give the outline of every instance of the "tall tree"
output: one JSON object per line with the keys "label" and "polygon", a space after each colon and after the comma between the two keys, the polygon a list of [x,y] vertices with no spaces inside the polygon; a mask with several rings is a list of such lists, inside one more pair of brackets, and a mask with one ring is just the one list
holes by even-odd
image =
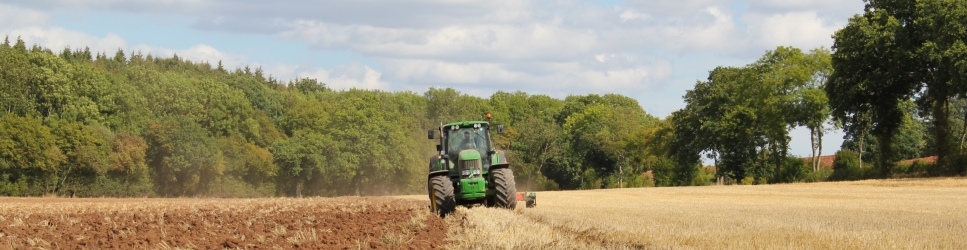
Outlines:
{"label": "tall tree", "polygon": [[779,47],[775,50],[769,51],[760,59],[744,67],[720,67],[710,71],[708,81],[699,81],[693,90],[688,91],[685,96],[686,107],[675,113],[673,121],[676,140],[672,145],[682,170],[694,171],[693,165],[700,159],[700,152],[709,152],[715,159],[719,176],[740,180],[751,176],[759,183],[767,181],[783,181],[778,174],[783,172],[783,167],[787,161],[790,128],[802,125],[818,130],[826,120],[825,95],[817,90],[828,70],[823,64],[822,49],[807,55],[797,48]]}
{"label": "tall tree", "polygon": [[807,58],[810,70],[814,75],[810,81],[806,85],[801,88],[797,89],[800,102],[798,105],[801,109],[801,125],[805,125],[810,131],[810,141],[812,152],[812,167],[813,171],[818,171],[820,167],[820,163],[819,159],[822,154],[822,143],[823,135],[828,131],[827,124],[829,124],[831,113],[828,102],[828,97],[823,89],[827,83],[830,75],[832,74],[831,55],[830,51],[824,48],[811,50]]}
{"label": "tall tree", "polygon": [[167,117],[161,122],[150,124],[145,134],[145,138],[149,146],[147,153],[148,165],[152,169],[154,182],[159,194],[166,196],[181,196],[204,195],[209,189],[209,184],[223,173],[225,166],[216,140],[208,136],[207,131],[198,124],[182,116]]}
{"label": "tall tree", "polygon": [[57,144],[56,138],[47,127],[43,126],[40,120],[32,117],[23,117],[12,115],[0,116],[0,171],[5,182],[16,183],[22,181],[40,189],[42,193],[32,193],[36,195],[52,192],[55,187],[58,168],[67,160]]}
{"label": "tall tree", "polygon": [[110,161],[109,157],[110,149],[108,142],[114,136],[109,130],[102,134],[97,132],[95,128],[77,123],[60,120],[49,120],[53,128],[52,133],[55,137],[59,146],[66,157],[66,161],[55,168],[52,174],[56,177],[55,192],[60,190],[69,185],[68,180],[81,184],[93,183],[97,176],[105,174],[110,167]]}
{"label": "tall tree", "polygon": [[[917,64],[911,66],[916,68],[907,70],[915,74],[926,89],[921,102],[931,106],[937,142],[938,161],[950,167],[955,167],[953,163],[948,163],[947,156],[951,154],[953,147],[950,124],[950,102],[952,98],[967,95],[967,36],[967,2],[961,1],[916,1],[911,25],[907,25],[907,40],[911,40],[908,50],[915,55]],[[908,10],[913,3],[907,2],[899,7]],[[896,6],[888,5],[882,8],[889,9]],[[896,15],[902,17],[906,15]]]}
{"label": "tall tree", "polygon": [[[274,143],[270,148],[280,171],[279,176],[281,181],[288,181],[294,185],[293,189],[291,194],[297,197],[302,197],[303,193],[303,188],[307,182],[314,181],[327,188],[329,183],[335,181],[342,184],[349,174],[344,171],[326,171],[327,160],[327,156],[331,150],[328,145],[331,139],[317,133],[307,132],[301,131],[294,136],[286,140],[281,140]],[[322,174],[331,174],[329,177]]]}
{"label": "tall tree", "polygon": [[[889,155],[893,135],[902,120],[903,114],[899,107],[899,102],[910,98],[917,83],[908,70],[912,55],[904,50],[904,40],[897,40],[896,36],[903,33],[904,21],[890,15],[887,11],[868,4],[867,11],[864,15],[856,15],[850,19],[848,25],[833,35],[834,41],[832,59],[833,73],[825,89],[835,118],[845,124],[848,132],[859,133],[861,154],[864,135],[867,127],[871,127],[874,134],[878,139],[878,145],[881,155]],[[886,159],[881,157],[877,164],[884,173],[888,173],[890,164]]]}

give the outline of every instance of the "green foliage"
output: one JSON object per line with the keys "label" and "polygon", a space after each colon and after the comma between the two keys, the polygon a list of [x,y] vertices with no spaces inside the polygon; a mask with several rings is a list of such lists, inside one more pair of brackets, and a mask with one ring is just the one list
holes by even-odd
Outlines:
{"label": "green foliage", "polygon": [[755,183],[755,178],[751,176],[749,176],[740,180],[739,184],[742,185],[751,185]]}
{"label": "green foliage", "polygon": [[808,175],[813,172],[810,166],[808,166],[806,162],[801,159],[797,157],[786,157],[784,167],[779,174],[778,179],[781,182],[785,182],[789,183],[794,182],[804,182]]}
{"label": "green foliage", "polygon": [[931,173],[936,170],[936,165],[937,164],[918,160],[911,163],[900,163],[893,166],[892,174],[893,173],[895,177],[923,177],[930,176]]}
{"label": "green foliage", "polygon": [[[225,161],[225,181],[230,183],[247,184],[250,189],[257,189],[272,182],[277,176],[279,170],[274,161],[273,155],[266,149],[245,141],[244,139],[237,137],[222,138],[219,141],[220,150]],[[221,185],[214,185],[217,187]]]}
{"label": "green foliage", "polygon": [[514,126],[520,130],[514,129],[507,132],[508,137],[516,138],[506,147],[502,147],[512,151],[510,156],[514,164],[512,166],[515,176],[518,180],[519,189],[523,190],[529,188],[543,186],[539,184],[544,176],[541,171],[552,164],[551,160],[565,153],[566,148],[562,147],[561,141],[562,137],[559,127],[552,123],[535,117],[529,117],[522,122],[518,122],[519,126]]}
{"label": "green foliage", "polygon": [[[423,132],[444,122],[483,119],[483,113],[493,113],[492,123],[506,125],[507,133],[494,137],[494,144],[506,151],[522,188],[543,190],[688,185],[707,185],[720,176],[753,184],[866,178],[880,172],[861,167],[814,171],[788,154],[790,127],[806,126],[819,141],[832,113],[853,138],[864,138],[866,158],[888,162],[921,156],[940,142],[938,124],[926,124],[918,112],[933,113],[939,96],[962,93],[954,66],[960,52],[957,31],[930,30],[940,24],[958,25],[959,4],[918,3],[913,14],[889,11],[902,5],[872,3],[871,14],[856,17],[838,36],[834,54],[822,48],[807,52],[781,46],[745,67],[718,67],[684,96],[688,107],[663,120],[648,115],[634,99],[615,94],[570,96],[563,100],[520,92],[496,92],[488,98],[471,96],[449,88],[432,88],[423,93],[352,90],[334,91],[315,79],[297,79],[288,83],[265,77],[259,68],[229,70],[204,63],[123,53],[91,55],[90,50],[65,50],[58,56],[39,46],[28,50],[23,42],[0,48],[0,80],[3,127],[0,143],[0,191],[10,195],[36,195],[53,192],[77,191],[87,195],[248,197],[274,195],[371,195],[422,192],[425,159],[432,154],[433,142],[425,140]],[[943,71],[951,87],[943,95],[927,93],[928,98],[912,104],[905,79],[892,79],[896,72],[866,71],[868,66],[887,67],[888,59],[925,60]],[[886,168],[904,174],[957,172],[917,164]],[[928,43],[910,55],[908,40],[894,38],[914,34]],[[715,159],[718,167],[701,167],[702,155]],[[958,129],[944,138],[950,144]],[[847,149],[860,141],[849,139]],[[945,161],[956,166],[959,157]],[[925,87],[941,90],[936,83]],[[967,113],[955,110],[957,118]]]}
{"label": "green foliage", "polygon": [[835,43],[832,63],[835,71],[826,89],[834,115],[855,137],[863,139],[868,129],[877,139],[877,147],[880,152],[876,162],[881,173],[889,175],[891,170],[894,138],[904,124],[903,102],[915,97],[924,117],[930,117],[930,150],[938,155],[939,168],[957,168],[947,158],[953,154],[953,136],[951,132],[950,104],[952,99],[966,94],[967,71],[963,67],[967,62],[967,28],[967,3],[960,1],[868,1],[864,13],[851,18],[848,25],[834,34]]}
{"label": "green foliage", "polygon": [[85,185],[94,182],[97,176],[103,176],[111,167],[109,156],[110,150],[109,142],[114,135],[107,129],[88,126],[77,123],[53,120],[48,121],[59,146],[65,157],[65,161],[47,173],[54,175],[56,184],[55,191],[56,192],[67,186]]}
{"label": "green foliage", "polygon": [[76,185],[62,191],[59,195],[66,196],[73,194],[78,197],[155,197],[154,187],[149,177],[145,176],[138,180],[132,181],[120,178],[116,178],[109,176],[98,176],[91,182],[84,185]]}
{"label": "green foliage", "polygon": [[193,122],[184,116],[174,116],[149,125],[145,135],[148,146],[146,154],[148,166],[152,170],[154,183],[160,196],[206,195],[212,181],[224,172],[224,162],[216,140],[210,137],[200,124]]}
{"label": "green foliage", "polygon": [[655,186],[673,186],[677,184],[678,175],[676,177],[676,163],[671,159],[662,157],[655,160],[651,167],[654,177],[654,182]]}
{"label": "green foliage", "polygon": [[[926,142],[925,137],[929,134],[922,119],[916,116],[916,108],[915,104],[912,100],[908,100],[900,104],[904,114],[900,126],[892,136],[891,155],[884,156],[888,164],[902,160],[919,158],[925,156],[922,153],[926,146]],[[862,157],[865,163],[871,163],[880,158],[879,138],[873,136],[872,129],[868,128],[865,132],[861,131],[861,133],[849,132],[841,148],[859,152],[859,134],[865,135],[863,142],[865,145]]]}
{"label": "green foliage", "polygon": [[225,175],[213,181],[211,184],[210,196],[218,197],[241,198],[252,198],[272,196],[276,191],[274,186],[271,182],[260,186],[254,187],[247,181],[237,179],[234,175]]}
{"label": "green foliage", "polygon": [[952,156],[949,164],[945,164],[949,167],[943,168],[938,168],[935,164],[934,166],[926,165],[920,167],[926,168],[931,175],[967,175],[967,154],[961,153]]}
{"label": "green foliage", "polygon": [[[337,171],[338,169],[327,168],[327,152],[332,150],[329,144],[332,139],[317,133],[306,132],[299,133],[287,140],[278,141],[269,148],[275,157],[275,162],[279,167],[279,176],[281,180],[292,184],[292,189],[286,190],[287,187],[280,187],[284,193],[301,197],[306,182],[312,181],[308,186],[319,188],[310,190],[310,194],[321,194],[313,191],[326,192],[326,189],[340,184],[345,185],[348,181],[348,171]],[[331,173],[335,175],[322,178],[324,173]]]}
{"label": "green foliage", "polygon": [[710,185],[715,182],[716,169],[704,165],[698,173],[698,175],[693,178],[691,185],[696,186],[705,186]]}
{"label": "green foliage", "polygon": [[0,118],[0,177],[4,178],[0,181],[15,184],[6,188],[4,195],[35,195],[54,191],[57,186],[57,172],[68,159],[58,146],[56,138],[47,127],[43,126],[40,120],[32,117],[22,117],[14,115],[6,115]]}
{"label": "green foliage", "polygon": [[795,181],[799,173],[783,173],[788,169],[798,169],[799,165],[788,166],[789,128],[802,125],[814,130],[820,130],[827,119],[828,111],[825,106],[825,95],[818,89],[829,71],[827,51],[821,49],[805,53],[795,48],[779,47],[773,51],[769,51],[759,60],[744,67],[719,67],[711,71],[707,81],[699,81],[693,90],[688,91],[685,96],[686,107],[674,113],[673,126],[675,132],[670,147],[679,167],[678,173],[687,177],[681,180],[688,180],[683,184],[695,184],[696,179],[688,179],[699,174],[698,169],[694,167],[705,153],[716,161],[717,175],[730,179],[744,180],[750,177],[757,183]]}
{"label": "green foliage", "polygon": [[111,149],[110,158],[112,165],[109,173],[120,180],[121,182],[133,184],[143,183],[148,184],[144,181],[149,179],[149,170],[146,161],[147,142],[142,138],[138,136],[128,134],[123,132],[120,132],[114,135],[114,139],[110,141]]}
{"label": "green foliage", "polygon": [[[566,118],[562,128],[565,140],[569,141],[570,150],[576,158],[583,160],[580,166],[589,166],[595,168],[593,172],[605,175],[613,175],[617,178],[610,178],[601,185],[622,187],[625,169],[631,170],[635,175],[645,171],[631,166],[631,154],[644,154],[640,147],[637,151],[628,150],[631,144],[643,144],[635,134],[655,125],[658,119],[646,114],[634,99],[613,95],[606,95],[601,97],[591,95],[586,97],[569,97],[578,101],[569,103],[571,108],[574,112]],[[586,188],[600,188],[600,186],[589,185],[586,181],[582,181],[582,185]],[[573,107],[584,107],[579,112]],[[583,172],[589,172],[587,167]],[[581,180],[587,180],[587,175]]]}
{"label": "green foliage", "polygon": [[836,153],[836,158],[833,164],[833,172],[829,179],[832,180],[854,180],[867,179],[872,177],[876,170],[872,168],[867,164],[860,165],[859,157],[859,153],[849,150],[841,150]]}
{"label": "green foliage", "polygon": [[484,119],[485,112],[493,113],[492,123],[505,125],[507,133],[494,137],[494,144],[508,155],[521,187],[530,190],[686,185],[707,185],[710,174],[695,163],[686,174],[676,165],[670,147],[676,134],[670,119],[660,120],[646,113],[634,99],[616,94],[571,96],[563,100],[543,95],[499,91],[488,98],[467,95],[450,88],[431,88],[424,93],[357,90],[334,91],[314,79],[305,78],[284,82],[263,75],[261,69],[226,69],[220,64],[194,63],[179,57],[161,58],[135,52],[93,53],[88,49],[64,49],[59,55],[37,45],[29,49],[21,40],[0,48],[0,124],[0,195],[75,194],[79,196],[202,196],[235,197],[323,195],[377,195],[424,192],[425,160],[433,153],[434,142],[425,139],[425,131],[445,122]]}
{"label": "green foliage", "polygon": [[825,181],[829,180],[832,175],[835,171],[831,168],[821,168],[817,171],[813,171],[806,174],[801,180],[803,182],[818,182]]}

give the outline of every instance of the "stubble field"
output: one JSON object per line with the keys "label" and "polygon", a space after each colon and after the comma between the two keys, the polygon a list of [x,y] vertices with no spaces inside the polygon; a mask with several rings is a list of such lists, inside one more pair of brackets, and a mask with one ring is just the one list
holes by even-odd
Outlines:
{"label": "stubble field", "polygon": [[875,180],[852,182],[751,186],[722,186],[551,192],[538,193],[538,208],[510,210],[473,208],[460,210],[446,219],[451,229],[447,240],[451,248],[543,249],[550,248],[587,249],[967,249],[967,179],[961,178],[942,179]]}

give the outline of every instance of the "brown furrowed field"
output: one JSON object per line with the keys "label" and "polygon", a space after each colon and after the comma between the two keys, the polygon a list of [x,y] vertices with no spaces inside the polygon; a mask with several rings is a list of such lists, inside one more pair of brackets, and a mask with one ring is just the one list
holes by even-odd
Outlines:
{"label": "brown furrowed field", "polygon": [[590,191],[542,192],[538,194],[538,208],[510,210],[478,208],[460,209],[446,220],[450,228],[447,241],[450,248],[546,249],[551,248],[584,249],[878,249],[967,249],[967,178],[945,179],[882,180],[850,182],[753,186],[721,186],[598,190]]}
{"label": "brown furrowed field", "polygon": [[77,199],[55,198],[0,198],[0,248],[7,249],[230,249],[357,249],[366,248],[389,249],[433,249],[442,246],[446,226],[440,218],[428,212],[420,202],[388,198],[344,197],[340,198],[272,199]]}

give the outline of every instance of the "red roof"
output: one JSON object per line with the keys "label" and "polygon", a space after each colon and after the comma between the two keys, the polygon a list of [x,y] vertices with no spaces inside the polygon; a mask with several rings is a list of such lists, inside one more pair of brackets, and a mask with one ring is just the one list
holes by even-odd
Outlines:
{"label": "red roof", "polygon": [[[835,155],[828,155],[824,156],[820,156],[819,158],[820,166],[822,168],[832,168],[836,157]],[[807,166],[811,166],[812,161],[812,157],[803,157],[805,158],[800,158],[807,163]]]}
{"label": "red roof", "polygon": [[897,164],[911,164],[915,162],[920,161],[926,163],[935,163],[937,160],[937,156],[929,156],[927,157],[918,158],[914,159],[910,159],[897,162]]}

